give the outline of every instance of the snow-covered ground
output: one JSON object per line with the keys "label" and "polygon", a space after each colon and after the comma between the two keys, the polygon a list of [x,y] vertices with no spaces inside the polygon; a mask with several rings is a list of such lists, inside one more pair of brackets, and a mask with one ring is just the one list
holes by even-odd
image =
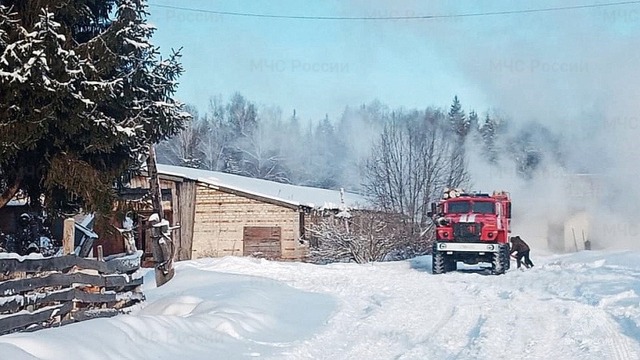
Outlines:
{"label": "snow-covered ground", "polygon": [[349,264],[316,265],[297,263],[284,263],[237,257],[178,262],[176,278],[162,288],[153,288],[153,278],[147,273],[146,303],[131,314],[108,319],[99,319],[33,333],[12,334],[0,337],[0,358],[5,359],[243,359],[250,358],[293,359],[640,359],[640,252],[593,252],[562,255],[533,256],[536,267],[525,271],[511,270],[503,276],[491,276],[474,267],[438,276],[430,274],[431,258],[427,256],[407,261],[363,265]]}

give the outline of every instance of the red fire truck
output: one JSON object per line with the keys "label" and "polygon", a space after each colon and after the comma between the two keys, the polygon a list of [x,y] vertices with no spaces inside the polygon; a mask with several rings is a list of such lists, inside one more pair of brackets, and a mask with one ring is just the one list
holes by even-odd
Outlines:
{"label": "red fire truck", "polygon": [[509,240],[511,212],[511,201],[508,193],[503,191],[495,191],[491,194],[481,193],[466,193],[460,189],[445,189],[443,197],[440,201],[431,204],[431,210],[429,214],[435,223],[436,239],[433,245],[432,274],[440,274],[457,269],[457,262],[468,264],[489,263],[493,274],[503,274],[510,266]]}

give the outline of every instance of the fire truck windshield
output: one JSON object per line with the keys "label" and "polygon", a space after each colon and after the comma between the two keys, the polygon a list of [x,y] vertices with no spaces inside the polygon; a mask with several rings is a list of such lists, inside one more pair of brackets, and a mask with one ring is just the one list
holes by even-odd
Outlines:
{"label": "fire truck windshield", "polygon": [[495,213],[495,207],[493,202],[481,201],[483,202],[474,202],[473,205],[473,213],[487,214],[491,214]]}
{"label": "fire truck windshield", "polygon": [[447,213],[467,213],[470,211],[471,207],[471,203],[468,201],[452,201],[447,204]]}
{"label": "fire truck windshield", "polygon": [[462,213],[468,213],[470,212],[480,214],[495,214],[495,207],[493,202],[483,201],[477,201],[472,202],[468,201],[452,201],[447,203],[447,213],[451,214]]}

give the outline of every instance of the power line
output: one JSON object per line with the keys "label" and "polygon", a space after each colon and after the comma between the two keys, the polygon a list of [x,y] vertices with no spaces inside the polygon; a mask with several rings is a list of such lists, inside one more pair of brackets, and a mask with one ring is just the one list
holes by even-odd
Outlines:
{"label": "power line", "polygon": [[218,15],[261,18],[284,19],[309,20],[424,20],[454,18],[507,15],[537,13],[594,8],[610,7],[636,4],[640,4],[640,1],[625,1],[609,3],[567,6],[517,10],[513,10],[486,12],[436,15],[389,16],[371,17],[356,17],[324,16],[307,16],[285,15],[236,12],[220,11],[175,6],[158,4],[149,4],[154,7],[185,11],[214,14]]}

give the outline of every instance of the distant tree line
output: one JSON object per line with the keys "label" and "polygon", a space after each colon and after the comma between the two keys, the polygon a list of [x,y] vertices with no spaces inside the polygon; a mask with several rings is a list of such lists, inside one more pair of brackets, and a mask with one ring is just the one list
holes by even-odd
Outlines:
{"label": "distant tree line", "polygon": [[338,129],[327,117],[317,122],[300,121],[295,111],[285,116],[280,108],[265,106],[259,107],[237,92],[226,102],[219,96],[212,98],[207,112],[201,112],[192,106],[186,107],[194,118],[181,133],[158,146],[159,161],[163,163],[225,172],[280,182],[326,188],[338,188],[344,185],[344,168],[349,158],[344,137],[338,133]]}
{"label": "distant tree line", "polygon": [[300,119],[295,110],[286,115],[278,106],[259,106],[236,92],[227,102],[220,96],[212,97],[208,108],[205,112],[192,106],[185,107],[193,118],[180,133],[158,146],[159,161],[163,163],[231,173],[285,183],[333,189],[343,189],[376,197],[383,209],[394,209],[409,213],[416,219],[424,217],[425,210],[419,204],[446,186],[458,186],[470,184],[472,180],[468,171],[468,148],[477,153],[473,161],[481,161],[488,165],[503,163],[514,168],[522,178],[530,178],[545,158],[562,163],[560,137],[538,123],[530,123],[516,130],[510,128],[511,124],[507,118],[491,111],[485,111],[481,116],[473,109],[466,114],[457,95],[448,109],[429,107],[422,109],[391,109],[377,100],[357,107],[347,107],[338,119],[332,120],[327,116],[317,120]]}

